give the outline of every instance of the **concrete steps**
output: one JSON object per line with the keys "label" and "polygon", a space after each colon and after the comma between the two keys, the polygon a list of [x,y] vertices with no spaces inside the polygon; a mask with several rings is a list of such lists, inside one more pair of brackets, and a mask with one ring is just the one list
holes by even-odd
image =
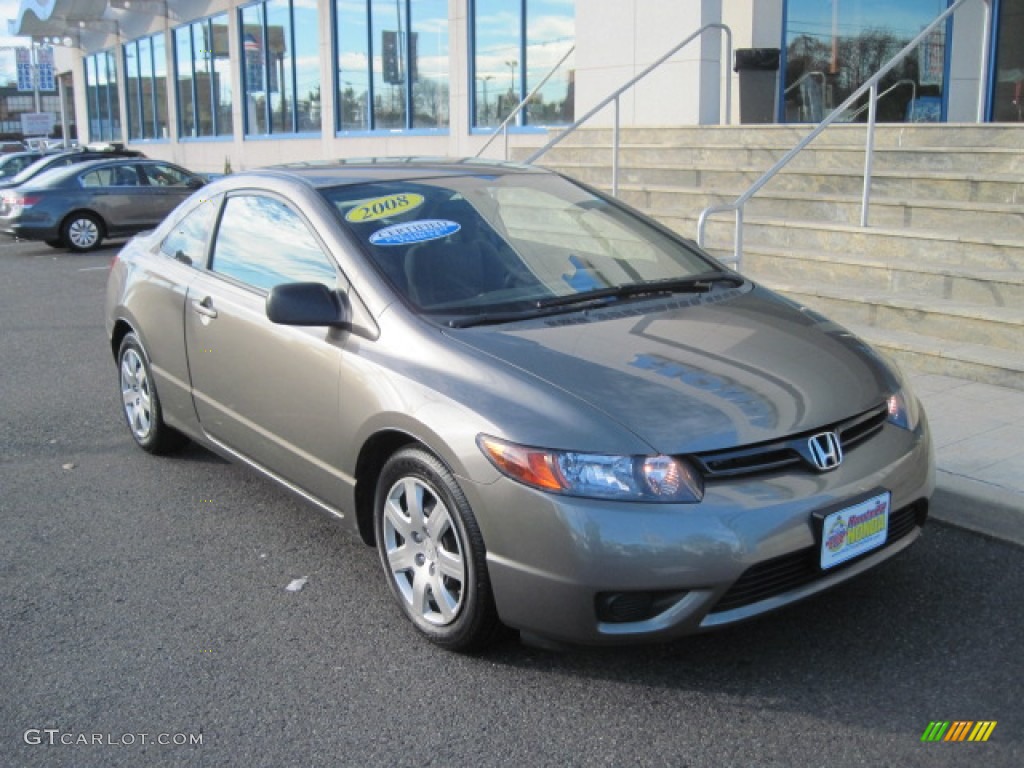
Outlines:
{"label": "concrete steps", "polygon": [[[1024,126],[880,125],[877,135],[868,229],[859,227],[865,131],[861,124],[831,127],[751,200],[745,212],[743,269],[760,282],[834,318],[914,368],[1024,389]],[[695,238],[697,215],[707,205],[732,201],[811,129],[806,126],[628,128],[622,132],[618,197],[689,238]],[[611,132],[607,129],[582,130],[545,156],[540,162],[610,192]],[[731,259],[734,226],[731,216],[721,215],[708,222],[707,246],[714,255]]]}
{"label": "concrete steps", "polygon": [[[904,171],[892,171],[882,168],[873,172],[872,201],[888,198],[1005,204],[1024,204],[1024,177],[1012,174],[981,174],[965,171],[922,171],[910,176]],[[665,164],[656,166],[628,165],[622,164],[619,173],[620,185],[689,188],[716,192],[734,198],[759,179],[768,167],[720,166],[697,167]],[[791,168],[787,166],[762,190],[761,195],[772,192],[804,194],[821,193],[841,195],[860,201],[863,187],[863,168],[839,168],[828,170]],[[543,164],[561,171],[574,178],[594,186],[610,189],[611,180],[610,162],[585,162],[558,165],[548,164],[545,156]],[[603,153],[610,158],[610,150]]]}
{"label": "concrete steps", "polygon": [[[1018,204],[987,202],[962,202],[940,199],[891,198],[875,193],[871,202],[869,225],[876,229],[906,228],[936,231],[948,228],[951,218],[955,219],[961,235],[997,235],[1003,238],[1024,238],[1024,200]],[[784,191],[766,189],[750,201],[745,212],[745,218],[787,218],[807,221],[859,225],[861,212],[861,197],[824,192],[809,194],[805,191]],[[731,202],[737,195],[706,189],[649,184],[620,183],[618,194],[620,200],[641,210],[662,212],[699,210],[709,205]]]}
{"label": "concrete steps", "polygon": [[[620,144],[619,167],[636,168],[674,167],[679,168],[718,168],[723,170],[738,167],[766,170],[789,150],[790,146],[750,147],[687,147],[631,143]],[[875,161],[880,167],[892,171],[907,170],[1010,174],[1024,170],[1024,157],[1018,149],[1005,147],[952,149],[939,147],[876,148]],[[812,144],[789,162],[786,167],[795,170],[826,170],[855,168],[864,164],[864,146],[816,146]],[[554,147],[545,158],[543,162],[561,166],[592,163],[595,157],[612,156],[610,147],[596,143]]]}

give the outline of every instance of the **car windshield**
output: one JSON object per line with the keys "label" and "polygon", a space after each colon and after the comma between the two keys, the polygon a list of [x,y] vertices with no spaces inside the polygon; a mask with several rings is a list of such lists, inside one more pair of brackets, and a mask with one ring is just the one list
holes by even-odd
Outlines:
{"label": "car windshield", "polygon": [[570,306],[574,303],[643,293],[635,288],[650,285],[671,288],[715,270],[716,266],[691,248],[619,206],[593,194],[561,177],[536,172],[391,181],[330,188],[321,191],[339,212],[344,224],[397,291],[421,311],[436,315],[478,315],[497,312],[515,313],[547,306]]}
{"label": "car windshield", "polygon": [[54,156],[44,156],[33,162],[10,179],[15,185],[19,185],[31,179],[42,170],[49,167],[54,160]]}

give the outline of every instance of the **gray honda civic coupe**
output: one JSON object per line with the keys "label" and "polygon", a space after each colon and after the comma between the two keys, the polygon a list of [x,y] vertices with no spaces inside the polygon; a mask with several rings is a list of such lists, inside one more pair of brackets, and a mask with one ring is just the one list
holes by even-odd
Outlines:
{"label": "gray honda civic coupe", "polygon": [[436,645],[461,652],[485,647],[509,627],[537,640],[593,645],[667,640],[753,618],[829,589],[896,556],[920,536],[934,484],[934,463],[925,413],[898,370],[848,330],[728,269],[685,239],[603,194],[540,168],[486,162],[409,159],[283,166],[225,176],[192,195],[153,231],[129,241],[111,265],[105,322],[130,433],[142,450],[168,454],[189,439],[252,468],[333,515],[376,550],[391,593],[411,624]]}

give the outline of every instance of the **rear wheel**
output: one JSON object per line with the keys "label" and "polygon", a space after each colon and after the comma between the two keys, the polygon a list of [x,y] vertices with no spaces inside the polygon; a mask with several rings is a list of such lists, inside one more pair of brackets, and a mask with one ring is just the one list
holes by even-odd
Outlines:
{"label": "rear wheel", "polygon": [[483,540],[469,504],[448,468],[434,456],[421,448],[406,448],[395,454],[385,465],[378,482],[375,503],[375,528],[378,551],[391,591],[405,614],[419,631],[437,645],[455,651],[473,651],[495,640],[501,630],[487,573]]}
{"label": "rear wheel", "polygon": [[83,252],[91,250],[99,246],[104,236],[102,223],[95,215],[84,212],[73,214],[66,219],[62,227],[62,240],[72,251]]}
{"label": "rear wheel", "polygon": [[140,447],[153,454],[169,453],[182,447],[188,440],[183,434],[164,424],[161,404],[154,383],[148,357],[137,336],[133,333],[128,333],[121,342],[118,358],[119,375],[124,414],[133,437]]}

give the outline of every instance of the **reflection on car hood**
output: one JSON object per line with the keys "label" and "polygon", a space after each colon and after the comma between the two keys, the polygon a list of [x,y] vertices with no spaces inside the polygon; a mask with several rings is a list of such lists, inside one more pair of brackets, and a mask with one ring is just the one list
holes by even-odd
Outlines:
{"label": "reflection on car hood", "polygon": [[768,440],[829,425],[878,405],[897,384],[893,374],[874,352],[842,328],[763,289],[729,290],[677,301],[621,305],[604,310],[551,317],[514,325],[484,327],[449,332],[462,342],[529,373],[601,410],[662,453],[682,453],[712,450]]}

